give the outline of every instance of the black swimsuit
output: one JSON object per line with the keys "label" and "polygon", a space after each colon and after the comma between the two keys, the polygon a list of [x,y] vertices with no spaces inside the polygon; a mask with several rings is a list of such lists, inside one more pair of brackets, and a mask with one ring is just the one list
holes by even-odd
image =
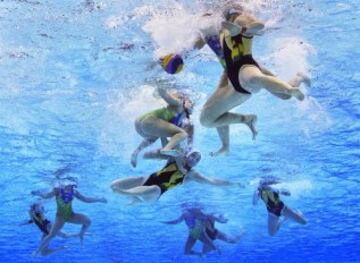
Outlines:
{"label": "black swimsuit", "polygon": [[[257,67],[260,68],[257,62],[253,59],[252,55],[242,55],[241,53],[239,58],[235,60],[233,60],[232,56],[232,52],[230,48],[228,47],[224,37],[223,42],[223,49],[226,66],[226,69],[228,77],[232,84],[235,90],[241,93],[247,94],[251,94],[251,93],[244,89],[241,85],[239,79],[239,72],[242,66],[247,65],[252,65]],[[242,44],[242,38],[250,38],[252,37],[247,37],[241,34],[238,35],[232,38],[232,40],[239,44]]]}
{"label": "black swimsuit", "polygon": [[49,223],[50,225],[50,221],[46,219],[43,220],[42,217],[43,216],[39,213],[33,213],[35,214],[31,216],[31,220],[29,220],[29,223],[35,223],[40,230],[40,231],[46,235],[50,234],[49,233],[48,226]]}
{"label": "black swimsuit", "polygon": [[[261,190],[261,191],[260,195],[262,200],[265,202],[268,212],[269,212],[279,217],[281,216],[281,212],[284,207],[284,203],[280,200],[279,194],[275,191],[271,190]],[[273,194],[274,200],[271,198],[269,196],[267,192],[269,192]],[[267,197],[266,200],[264,200],[263,195],[264,193]]]}
{"label": "black swimsuit", "polygon": [[176,162],[170,162],[162,169],[161,170],[150,175],[143,185],[144,186],[150,186],[154,185],[158,186],[161,190],[161,194],[162,194],[171,188],[183,182],[186,175],[181,172],[178,168]]}

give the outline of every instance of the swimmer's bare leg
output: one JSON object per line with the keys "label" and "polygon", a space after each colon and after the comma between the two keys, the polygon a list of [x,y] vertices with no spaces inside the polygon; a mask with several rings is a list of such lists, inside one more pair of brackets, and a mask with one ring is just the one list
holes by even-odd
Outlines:
{"label": "swimmer's bare leg", "polygon": [[130,198],[129,196],[129,200],[128,205],[135,205],[139,203],[140,203],[144,202],[139,198],[135,196],[131,196]]}
{"label": "swimmer's bare leg", "polygon": [[135,196],[145,201],[150,201],[148,202],[156,201],[158,200],[161,194],[161,190],[158,186],[152,185],[154,186],[140,186],[125,190],[123,190],[117,191],[120,193],[129,196]]}
{"label": "swimmer's bare leg", "polygon": [[293,87],[298,87],[303,83],[309,87],[311,86],[311,81],[310,77],[300,72],[296,74],[296,76],[291,80],[287,82]]}
{"label": "swimmer's bare leg", "polygon": [[199,252],[193,251],[192,249],[195,244],[197,240],[190,236],[188,236],[185,246],[185,249],[184,254],[187,255],[193,255],[200,256],[201,258],[202,254]]}
{"label": "swimmer's bare leg", "polygon": [[48,248],[44,249],[42,253],[40,254],[43,256],[47,256],[54,253],[67,249],[66,248],[65,246],[61,246],[59,247],[54,249],[50,249]]}
{"label": "swimmer's bare leg", "polygon": [[243,123],[247,125],[251,131],[253,140],[255,140],[258,133],[256,129],[257,116],[253,114],[245,115],[236,113],[228,112],[223,114],[214,121],[212,125],[215,127],[219,127],[227,125],[239,123]]}
{"label": "swimmer's bare leg", "polygon": [[234,244],[238,242],[240,240],[241,236],[242,235],[234,237],[227,235],[224,233],[218,230],[216,238],[217,239],[221,240],[228,243]]}
{"label": "swimmer's bare leg", "polygon": [[149,120],[145,123],[144,121],[143,125],[143,129],[146,133],[150,135],[155,136],[162,138],[170,138],[169,142],[167,143],[165,147],[163,147],[162,152],[166,153],[164,152],[170,151],[187,137],[188,135],[182,128],[178,127],[175,125],[166,121],[156,118]]}
{"label": "swimmer's bare leg", "polygon": [[133,188],[138,186],[142,186],[146,180],[148,178],[143,176],[142,177],[136,176],[138,177],[132,176],[134,177],[128,177],[120,179],[114,180],[111,184],[111,188],[114,192],[123,193],[120,191]]}
{"label": "swimmer's bare leg", "polygon": [[206,234],[202,233],[200,237],[199,238],[200,241],[204,244],[203,249],[203,255],[205,251],[218,250],[216,246],[214,245],[212,241]]}
{"label": "swimmer's bare leg", "polygon": [[229,153],[229,125],[225,126],[217,127],[217,131],[222,143],[222,147],[218,150],[214,152],[210,152],[210,156],[214,157],[218,156],[222,154],[226,154],[225,155]]}
{"label": "swimmer's bare leg", "polygon": [[257,67],[253,66],[245,66],[240,69],[239,75],[239,79],[241,83],[245,88],[249,86],[249,90],[254,89],[263,88],[267,90],[274,95],[276,93],[289,95],[294,97],[301,101],[304,99],[304,94],[298,89],[293,87],[289,84],[272,76],[266,75],[261,72]]}
{"label": "swimmer's bare leg", "polygon": [[50,242],[58,233],[64,225],[65,224],[65,220],[60,216],[56,216],[55,222],[52,225],[50,232],[47,236],[43,238],[40,244],[38,249],[32,254],[36,256],[37,256],[45,252],[48,248]]}
{"label": "swimmer's bare leg", "polygon": [[156,140],[157,139],[153,139],[147,138],[148,139],[144,139],[131,155],[131,163],[133,167],[136,167],[137,165],[137,158],[139,153],[145,148],[149,146],[155,142]]}
{"label": "swimmer's bare leg", "polygon": [[77,213],[74,213],[70,219],[67,221],[70,223],[77,224],[81,224],[82,226],[82,227],[80,231],[79,236],[81,244],[82,245],[83,245],[83,241],[86,230],[87,231],[91,224],[91,220],[85,215]]}
{"label": "swimmer's bare leg", "polygon": [[300,224],[304,225],[308,222],[307,221],[304,216],[299,210],[295,211],[290,208],[286,206],[283,209],[282,214],[287,218],[291,219],[296,222]]}
{"label": "swimmer's bare leg", "polygon": [[282,224],[279,217],[269,212],[268,215],[268,232],[270,236],[274,236],[279,230]]}
{"label": "swimmer's bare leg", "polygon": [[166,156],[160,153],[160,149],[152,151],[151,151],[144,153],[143,158],[146,159],[162,159],[167,160],[168,158],[168,156]]}

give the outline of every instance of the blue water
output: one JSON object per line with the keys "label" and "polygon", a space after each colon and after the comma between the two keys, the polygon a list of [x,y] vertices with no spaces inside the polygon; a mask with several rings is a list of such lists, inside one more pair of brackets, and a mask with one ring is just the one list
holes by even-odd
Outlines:
{"label": "blue water", "polygon": [[[1,189],[0,246],[0,262],[272,262],[359,262],[360,211],[359,198],[360,94],[357,90],[360,84],[360,52],[358,46],[360,39],[360,9],[358,0],[339,1],[331,0],[290,1],[252,1],[251,7],[268,21],[275,19],[275,29],[255,41],[254,55],[283,78],[288,78],[296,69],[308,71],[312,77],[312,87],[306,89],[307,97],[305,102],[281,101],[262,91],[236,111],[257,113],[259,119],[258,126],[260,134],[254,143],[246,127],[233,127],[231,134],[231,155],[214,159],[207,154],[220,145],[215,130],[202,128],[198,121],[199,110],[219,79],[221,68],[209,50],[190,54],[184,71],[174,78],[177,85],[191,91],[197,101],[195,117],[196,130],[195,147],[203,152],[204,157],[198,168],[202,174],[250,183],[245,189],[212,187],[193,183],[170,191],[156,203],[128,207],[126,199],[112,193],[109,187],[111,181],[119,177],[149,174],[162,166],[161,162],[140,160],[137,169],[130,168],[129,155],[141,138],[133,130],[133,120],[141,113],[160,106],[152,94],[154,87],[142,85],[157,76],[171,78],[160,70],[148,68],[156,47],[148,29],[142,28],[151,21],[156,24],[157,18],[169,11],[169,17],[175,21],[177,17],[170,15],[181,6],[190,15],[204,7],[204,1],[95,1],[94,5],[79,1],[3,0],[0,4],[0,180]],[[106,196],[109,204],[85,204],[75,200],[74,209],[92,218],[91,235],[86,237],[83,249],[77,240],[54,239],[51,246],[66,245],[69,249],[46,258],[34,258],[30,255],[36,248],[40,239],[40,233],[34,225],[19,227],[19,222],[28,219],[28,207],[35,199],[30,194],[31,190],[50,190],[54,182],[53,172],[67,165],[72,166],[69,175],[79,178],[79,192],[89,196]],[[229,224],[217,226],[225,233],[246,233],[236,246],[215,241],[223,253],[212,253],[201,259],[183,256],[183,248],[187,235],[186,225],[166,226],[159,221],[174,219],[180,214],[180,204],[197,200],[202,203],[207,211],[224,213],[229,219]],[[274,238],[267,235],[267,215],[263,203],[254,208],[250,202],[256,179],[264,175],[272,175],[282,177],[294,195],[284,199],[289,206],[300,209],[310,222],[306,225],[286,224]],[[55,201],[44,201],[48,218],[54,219]],[[76,231],[78,226],[66,225],[65,231]],[[123,50],[124,44],[133,44],[132,48]],[[160,7],[162,12],[153,12]]]}

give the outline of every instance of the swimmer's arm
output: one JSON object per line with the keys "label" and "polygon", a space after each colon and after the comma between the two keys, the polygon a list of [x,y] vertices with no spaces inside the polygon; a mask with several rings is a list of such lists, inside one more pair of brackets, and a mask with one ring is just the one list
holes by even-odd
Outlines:
{"label": "swimmer's arm", "polygon": [[290,196],[291,194],[289,190],[287,189],[280,189],[279,193],[280,191],[280,194],[287,196]]}
{"label": "swimmer's arm", "polygon": [[174,96],[170,94],[169,93],[165,88],[161,87],[159,87],[158,90],[159,95],[170,105],[178,107],[182,105],[182,101]]}
{"label": "swimmer's arm", "polygon": [[35,190],[30,193],[33,195],[38,196],[42,198],[47,199],[51,198],[55,196],[55,192],[54,190],[50,191],[52,192],[44,193],[39,190]]}
{"label": "swimmer's arm", "polygon": [[191,171],[188,173],[187,180],[193,180],[199,183],[202,183],[217,186],[230,186],[235,185],[237,184],[229,181],[211,177],[206,177],[195,171]]}
{"label": "swimmer's arm", "polygon": [[190,122],[183,127],[184,129],[187,133],[188,134],[187,139],[187,143],[190,148],[191,148],[193,144],[194,132],[194,125],[189,121]]}
{"label": "swimmer's arm", "polygon": [[104,198],[98,198],[86,197],[81,194],[77,191],[75,191],[74,194],[75,197],[81,201],[85,202],[86,203],[97,203],[95,202],[107,203],[107,200]]}
{"label": "swimmer's arm", "polygon": [[144,153],[143,158],[146,159],[153,159],[164,160],[168,160],[169,158],[169,157],[160,153],[160,150],[154,150],[156,151],[151,151]]}
{"label": "swimmer's arm", "polygon": [[34,223],[33,222],[33,220],[29,219],[31,220],[22,221],[24,222],[19,223],[19,226],[23,226],[26,225]]}
{"label": "swimmer's arm", "polygon": [[217,222],[222,223],[227,223],[228,221],[227,217],[226,219],[222,214],[220,214],[217,216],[213,214],[212,216],[211,214],[211,219],[212,219]]}
{"label": "swimmer's arm", "polygon": [[253,199],[252,202],[254,206],[257,205],[259,198],[259,192],[260,191],[256,190],[253,195]]}
{"label": "swimmer's arm", "polygon": [[177,224],[181,223],[184,219],[183,215],[180,216],[180,217],[174,220],[168,221],[162,221],[162,223],[167,224]]}
{"label": "swimmer's arm", "polygon": [[202,49],[205,45],[206,43],[200,35],[199,35],[197,39],[195,41],[193,47],[194,49],[198,49],[198,50]]}
{"label": "swimmer's arm", "polygon": [[245,34],[252,35],[258,35],[259,33],[259,31],[263,30],[265,26],[263,22],[257,21],[258,22],[254,22],[247,25],[246,29]]}

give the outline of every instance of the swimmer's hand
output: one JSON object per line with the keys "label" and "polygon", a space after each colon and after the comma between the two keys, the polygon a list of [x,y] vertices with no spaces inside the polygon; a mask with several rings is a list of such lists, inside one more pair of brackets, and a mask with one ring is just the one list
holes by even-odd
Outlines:
{"label": "swimmer's hand", "polygon": [[99,198],[98,202],[105,203],[107,203],[107,199],[103,197],[104,198]]}
{"label": "swimmer's hand", "polygon": [[243,189],[246,187],[243,183],[238,182],[234,184],[236,185],[236,186]]}
{"label": "swimmer's hand", "polygon": [[287,196],[291,196],[291,195],[290,191],[283,189],[281,190],[281,194]]}
{"label": "swimmer's hand", "polygon": [[221,25],[222,25],[223,28],[229,31],[231,36],[235,36],[240,34],[242,32],[242,28],[239,26],[235,24],[228,21],[223,21]]}
{"label": "swimmer's hand", "polygon": [[30,194],[37,196],[41,195],[41,191],[39,190],[34,190],[30,192],[32,193]]}

